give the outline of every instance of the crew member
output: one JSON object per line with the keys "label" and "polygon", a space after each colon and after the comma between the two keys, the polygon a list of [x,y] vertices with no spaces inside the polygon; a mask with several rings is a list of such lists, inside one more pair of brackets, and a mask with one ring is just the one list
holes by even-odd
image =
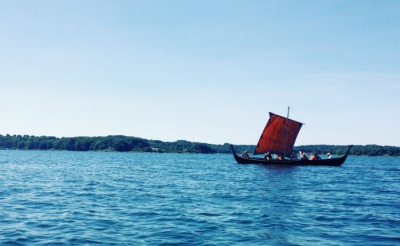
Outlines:
{"label": "crew member", "polygon": [[272,160],[272,156],[271,156],[270,152],[266,152],[268,153],[264,154],[264,159],[268,160]]}

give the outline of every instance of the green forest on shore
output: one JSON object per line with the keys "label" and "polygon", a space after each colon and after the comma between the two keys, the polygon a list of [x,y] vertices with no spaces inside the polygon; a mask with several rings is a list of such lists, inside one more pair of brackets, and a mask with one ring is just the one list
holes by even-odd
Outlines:
{"label": "green forest on shore", "polygon": [[[54,150],[77,151],[99,151],[138,152],[175,153],[192,153],[215,154],[226,154],[231,153],[231,145],[227,143],[220,145],[186,141],[187,140],[180,140],[173,142],[166,142],[158,140],[150,140],[141,138],[118,135],[113,136],[85,137],[62,137],[18,135],[8,135],[0,135],[0,149],[35,150]],[[350,155],[379,156],[400,156],[400,147],[390,146],[368,145],[356,145],[350,150]],[[294,147],[294,151],[298,152],[300,150],[303,152],[325,154],[329,152],[334,155],[343,155],[347,151],[348,145],[304,145]],[[250,152],[254,151],[255,145],[235,145],[234,147],[236,152],[240,153],[246,150]]]}

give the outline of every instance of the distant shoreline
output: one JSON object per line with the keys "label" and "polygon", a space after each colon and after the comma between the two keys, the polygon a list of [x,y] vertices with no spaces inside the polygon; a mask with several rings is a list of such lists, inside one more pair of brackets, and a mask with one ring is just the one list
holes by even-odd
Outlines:
{"label": "distant shoreline", "polygon": [[[119,135],[115,135],[99,137],[63,137],[61,138],[49,136],[8,135],[0,135],[0,149],[37,150],[56,150],[79,151],[125,152],[145,152],[168,153],[191,153],[214,154],[231,154],[230,144],[226,143],[221,145],[186,141],[187,140],[180,140],[172,142],[166,142],[158,140],[150,140],[141,138]],[[400,147],[392,146],[366,145],[356,145],[350,150],[350,155],[367,156],[400,156]],[[295,146],[293,150],[297,152],[300,150],[303,152],[325,154],[329,152],[333,155],[343,155],[347,149],[348,145],[304,145],[300,146]],[[254,150],[255,145],[235,145],[235,151],[240,153],[246,150],[250,152]]]}

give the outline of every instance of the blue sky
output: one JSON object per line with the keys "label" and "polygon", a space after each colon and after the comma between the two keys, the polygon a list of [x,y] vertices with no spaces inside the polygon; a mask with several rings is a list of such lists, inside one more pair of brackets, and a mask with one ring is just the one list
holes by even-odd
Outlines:
{"label": "blue sky", "polygon": [[255,144],[268,119],[268,112],[285,115],[291,106],[290,117],[305,124],[299,135],[296,145],[311,144],[372,144],[400,146],[400,113],[400,1],[98,1],[35,1],[1,0],[0,5],[0,69],[1,109],[0,134],[42,135],[59,137],[123,135],[168,141],[183,140],[211,143]]}

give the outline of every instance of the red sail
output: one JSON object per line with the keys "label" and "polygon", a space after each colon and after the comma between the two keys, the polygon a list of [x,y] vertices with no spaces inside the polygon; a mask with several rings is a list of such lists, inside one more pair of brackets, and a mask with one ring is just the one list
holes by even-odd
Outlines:
{"label": "red sail", "polygon": [[283,155],[289,158],[292,152],[294,144],[296,140],[298,134],[302,126],[302,123],[271,113],[270,114],[270,118],[265,127],[254,152],[254,154],[263,154],[269,152],[272,154]]}

